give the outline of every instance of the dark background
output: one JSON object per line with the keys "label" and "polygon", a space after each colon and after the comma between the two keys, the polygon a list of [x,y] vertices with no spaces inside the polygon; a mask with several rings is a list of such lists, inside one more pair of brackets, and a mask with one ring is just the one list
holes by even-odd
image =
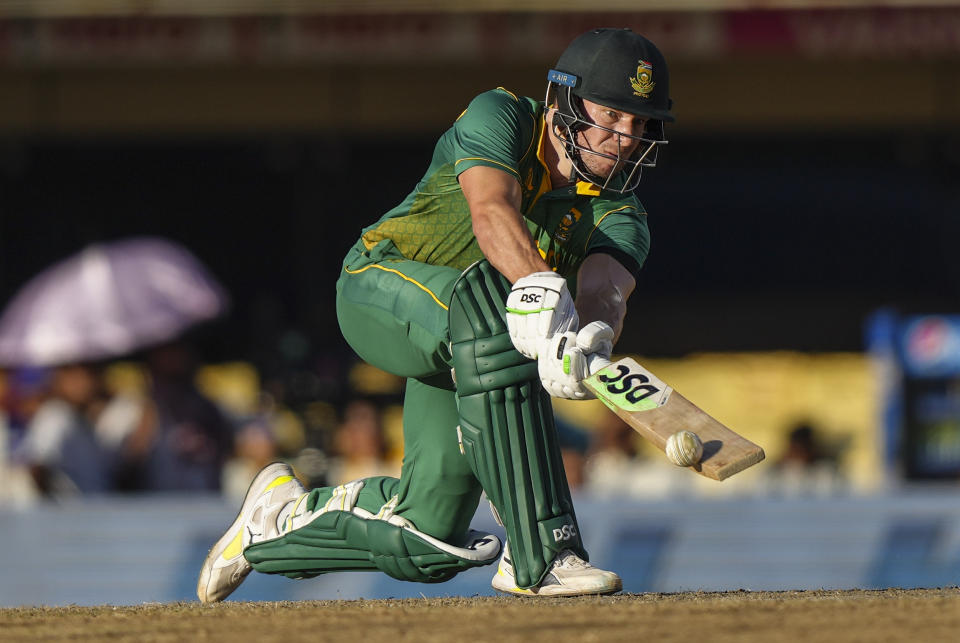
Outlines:
{"label": "dark background", "polygon": [[[960,288],[960,264],[955,247],[960,235],[960,155],[956,133],[900,131],[848,134],[787,133],[674,134],[661,155],[660,166],[647,171],[637,192],[650,214],[652,250],[630,304],[630,313],[619,351],[670,357],[698,351],[795,349],[814,351],[862,351],[864,317],[880,306],[919,312],[955,312]],[[333,289],[342,256],[364,227],[406,196],[427,165],[438,131],[389,137],[285,132],[221,137],[24,136],[0,139],[0,297],[4,303],[36,272],[90,242],[138,234],[157,234],[179,241],[200,257],[231,292],[233,315],[197,336],[208,359],[251,359],[266,367],[276,352],[347,352],[336,326]]]}
{"label": "dark background", "polygon": [[728,10],[723,2],[705,10],[617,13],[604,3],[579,12],[526,10],[422,13],[397,0],[394,13],[332,11],[248,16],[226,1],[222,14],[172,15],[147,15],[37,17],[0,11],[0,305],[39,270],[92,242],[145,233],[170,237],[188,247],[223,281],[233,298],[232,314],[195,335],[208,360],[250,359],[263,369],[317,356],[350,356],[335,322],[333,289],[342,256],[362,229],[406,196],[428,164],[434,142],[476,94],[500,85],[520,94],[542,97],[546,73],[571,38],[597,25],[629,26],[657,42],[669,62],[669,86],[676,116],[658,167],[646,172],[637,193],[649,212],[652,244],[618,350],[650,356],[678,356],[701,351],[862,351],[866,317],[881,306],[905,313],[957,311],[960,270],[954,246],[960,234],[960,50],[950,28],[960,22],[960,8],[867,7],[834,10]]}

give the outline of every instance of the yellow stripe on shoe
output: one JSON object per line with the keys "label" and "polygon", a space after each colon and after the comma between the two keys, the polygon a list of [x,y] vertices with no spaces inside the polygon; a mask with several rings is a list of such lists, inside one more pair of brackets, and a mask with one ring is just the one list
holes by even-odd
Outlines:
{"label": "yellow stripe on shoe", "polygon": [[[511,587],[509,591],[512,593],[533,595],[535,594],[532,590],[528,589],[520,588],[513,582]],[[503,570],[503,569],[498,566],[497,575],[504,577],[509,577]],[[511,581],[513,580],[511,577]]]}
{"label": "yellow stripe on shoe", "polygon": [[240,529],[234,538],[227,547],[226,547],[221,555],[224,560],[230,560],[236,557],[242,553],[242,543],[243,529]]}
{"label": "yellow stripe on shoe", "polygon": [[294,476],[285,475],[287,476],[280,476],[275,479],[264,489],[264,493],[276,487],[281,485],[294,479]]}
{"label": "yellow stripe on shoe", "polygon": [[[241,527],[228,546],[224,550],[221,556],[224,560],[230,560],[242,554],[243,549],[242,544],[243,530]],[[265,488],[262,493],[266,492],[281,485],[294,480],[294,477],[289,475],[282,475],[274,479]]]}

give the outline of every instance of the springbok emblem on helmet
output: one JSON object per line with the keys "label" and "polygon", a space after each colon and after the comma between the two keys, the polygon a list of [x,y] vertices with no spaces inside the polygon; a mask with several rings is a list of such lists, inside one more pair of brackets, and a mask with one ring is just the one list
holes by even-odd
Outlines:
{"label": "springbok emblem on helmet", "polygon": [[643,98],[649,98],[656,84],[652,80],[652,64],[646,61],[639,61],[635,78],[629,78],[634,94]]}

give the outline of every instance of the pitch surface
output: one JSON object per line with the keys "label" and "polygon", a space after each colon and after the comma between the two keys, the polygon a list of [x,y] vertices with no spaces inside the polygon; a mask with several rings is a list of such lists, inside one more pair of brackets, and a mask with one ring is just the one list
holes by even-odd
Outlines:
{"label": "pitch surface", "polygon": [[213,606],[185,603],[116,607],[13,608],[0,610],[0,639],[7,641],[168,641],[172,642],[303,641],[539,641],[698,641],[746,643],[780,641],[861,641],[952,640],[960,629],[960,588],[926,590],[685,593],[628,595],[569,599],[457,598],[410,600],[326,601],[259,603],[228,602]]}

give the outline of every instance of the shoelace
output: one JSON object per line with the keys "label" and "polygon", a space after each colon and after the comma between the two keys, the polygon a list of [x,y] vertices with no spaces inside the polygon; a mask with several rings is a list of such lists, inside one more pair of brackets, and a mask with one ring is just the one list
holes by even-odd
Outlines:
{"label": "shoelace", "polygon": [[577,556],[571,550],[566,550],[560,555],[560,559],[558,567],[566,569],[581,569],[589,567],[591,565]]}

